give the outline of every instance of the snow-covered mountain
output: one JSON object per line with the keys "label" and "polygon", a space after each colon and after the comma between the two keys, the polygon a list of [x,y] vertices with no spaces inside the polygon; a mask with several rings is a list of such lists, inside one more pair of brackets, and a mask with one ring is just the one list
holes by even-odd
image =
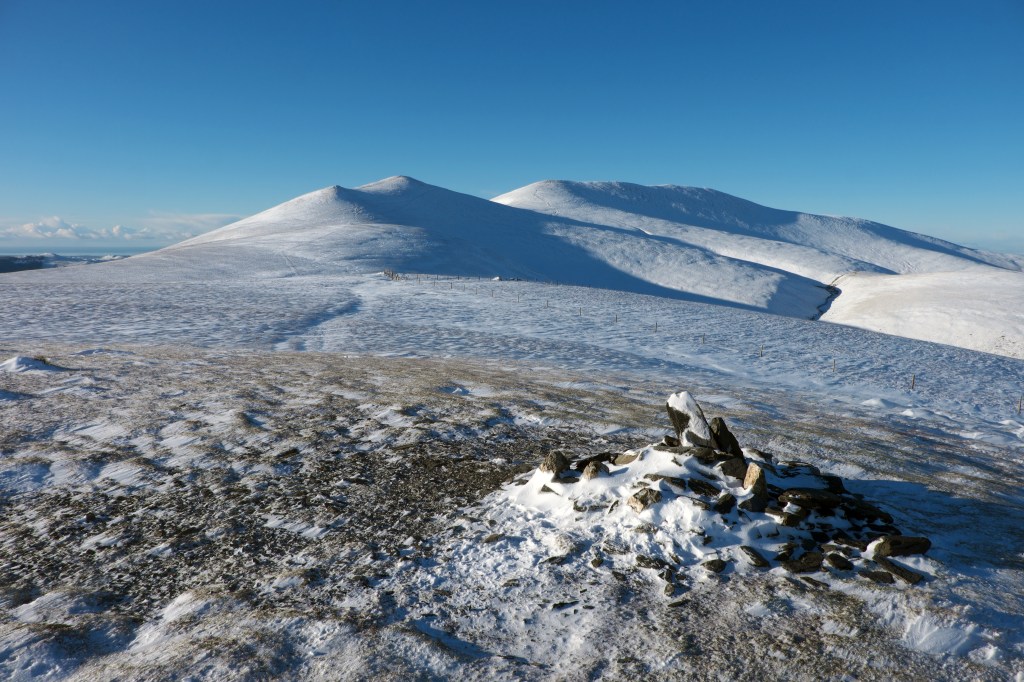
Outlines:
{"label": "snow-covered mountain", "polygon": [[1023,258],[987,253],[864,220],[813,215],[769,208],[713,190],[687,187],[553,181],[538,182],[488,201],[398,175],[354,189],[333,186],[306,194],[227,226],[160,251],[97,268],[79,269],[43,278],[65,282],[98,281],[150,282],[195,279],[209,282],[392,271],[446,276],[514,278],[585,286],[728,306],[799,318],[818,318],[898,335],[1024,358],[1024,309],[1013,303],[1024,299]]}
{"label": "snow-covered mountain", "polygon": [[[825,320],[925,340],[1024,358],[1024,291],[1023,258],[974,250],[935,238],[860,219],[806,214],[765,207],[715,190],[673,186],[650,187],[626,183],[542,181],[500,196],[493,201],[553,215],[634,230],[684,246],[699,247],[717,256],[760,265],[837,286],[842,292],[821,318]],[[800,315],[795,308],[783,314]],[[692,273],[696,279],[708,273]]]}

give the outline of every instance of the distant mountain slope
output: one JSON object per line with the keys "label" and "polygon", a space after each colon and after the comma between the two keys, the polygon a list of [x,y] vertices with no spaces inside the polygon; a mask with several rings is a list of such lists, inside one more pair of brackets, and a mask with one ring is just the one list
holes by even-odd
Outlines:
{"label": "distant mountain slope", "polygon": [[847,272],[862,271],[892,274],[962,270],[980,264],[1020,271],[1020,263],[1011,258],[977,251],[939,239],[856,218],[823,216],[769,208],[713,189],[673,186],[647,186],[617,182],[541,181],[494,198],[495,202],[578,220],[633,229],[713,250],[721,255],[753,261],[827,282]]}
{"label": "distant mountain slope", "polygon": [[[107,264],[5,275],[5,281],[100,286],[165,283],[231,287],[282,279],[361,276],[389,269],[403,273],[514,278],[588,286],[813,319],[827,309],[826,320],[991,352],[1024,355],[1010,339],[1024,337],[1024,324],[1013,301],[1024,300],[1023,260],[991,254],[864,220],[821,216],[769,208],[713,190],[670,186],[648,187],[626,183],[543,181],[488,201],[398,175],[354,189],[331,186],[296,198],[222,228],[162,250]],[[963,305],[971,305],[971,333],[960,333],[962,325],[948,323]],[[831,302],[829,285],[837,282],[844,293]]]}
{"label": "distant mountain slope", "polygon": [[542,181],[497,197],[493,201],[558,216],[629,229],[684,245],[700,247],[720,256],[756,263],[836,285],[842,292],[821,319],[877,331],[1024,358],[1024,277],[1021,257],[977,251],[935,238],[860,219],[814,215],[765,207],[715,190],[672,186],[648,187],[626,183]]}
{"label": "distant mountain slope", "polygon": [[246,219],[167,249],[167,253],[190,251],[230,242],[282,253],[352,273],[385,270],[490,277],[499,276],[577,284],[728,305],[800,317],[812,317],[829,296],[821,283],[785,270],[714,253],[706,248],[611,225],[559,217],[503,205],[398,176],[354,189],[329,187],[297,198]]}

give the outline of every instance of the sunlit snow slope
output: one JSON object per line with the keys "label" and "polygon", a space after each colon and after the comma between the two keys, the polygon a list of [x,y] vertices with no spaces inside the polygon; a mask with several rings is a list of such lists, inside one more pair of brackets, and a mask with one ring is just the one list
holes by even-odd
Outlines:
{"label": "sunlit snow slope", "polygon": [[1024,358],[1024,276],[1021,272],[1022,258],[978,251],[937,239],[861,219],[815,215],[769,208],[711,189],[671,186],[650,187],[626,183],[541,181],[495,198],[496,202],[557,216],[630,230],[686,247],[704,248],[710,254],[772,268],[837,286],[842,292],[821,319],[887,333]]}
{"label": "sunlit snow slope", "polygon": [[[823,320],[1024,358],[1024,319],[1014,301],[1024,301],[1023,258],[986,253],[864,220],[821,216],[771,209],[713,190],[688,187],[546,181],[524,187],[490,201],[398,176],[353,189],[333,186],[306,194],[233,224],[160,251],[102,265],[10,276],[9,282],[129,286],[146,283],[260,287],[281,298],[298,277],[362,275],[388,270],[406,273],[513,278],[585,286],[714,304],[807,319],[824,314]],[[357,304],[323,290],[324,301],[309,308],[307,318],[323,319]],[[830,302],[833,283],[843,292]]]}

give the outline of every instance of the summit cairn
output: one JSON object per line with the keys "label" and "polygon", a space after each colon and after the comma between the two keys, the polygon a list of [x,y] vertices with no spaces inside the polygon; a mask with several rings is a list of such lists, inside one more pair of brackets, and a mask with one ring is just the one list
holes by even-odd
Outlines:
{"label": "summit cairn", "polygon": [[580,547],[590,546],[591,567],[620,572],[635,568],[653,570],[666,583],[666,594],[677,592],[686,580],[701,582],[732,574],[767,571],[796,579],[818,590],[842,581],[863,580],[885,585],[899,581],[914,586],[927,578],[930,562],[920,557],[909,560],[916,571],[893,558],[925,555],[931,544],[928,538],[902,535],[892,515],[846,487],[841,479],[805,462],[791,461],[741,444],[720,416],[709,422],[692,394],[683,391],[670,395],[665,405],[675,434],[650,445],[620,453],[604,452],[576,458],[553,450],[530,479],[510,489],[511,501],[559,518],[564,530],[576,533]]}

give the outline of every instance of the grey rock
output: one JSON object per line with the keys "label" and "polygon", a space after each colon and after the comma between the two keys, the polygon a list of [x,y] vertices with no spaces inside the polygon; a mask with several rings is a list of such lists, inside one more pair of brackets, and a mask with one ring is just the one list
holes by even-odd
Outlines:
{"label": "grey rock", "polygon": [[765,568],[770,567],[770,562],[759,552],[755,548],[748,546],[741,546],[740,549],[753,566],[760,568]]}
{"label": "grey rock", "polygon": [[845,571],[852,570],[853,566],[852,562],[848,558],[837,552],[833,552],[825,555],[825,561],[834,568]]}
{"label": "grey rock", "polygon": [[624,453],[624,454],[617,455],[613,461],[614,465],[624,465],[629,464],[637,460],[639,456],[639,453],[630,453],[628,454]]}
{"label": "grey rock", "polygon": [[805,509],[815,509],[822,510],[833,509],[841,504],[842,500],[839,496],[826,490],[821,490],[806,488],[791,488],[783,492],[778,498],[781,505],[792,504],[799,506]]}
{"label": "grey rock", "polygon": [[727,566],[727,562],[721,559],[713,559],[701,564],[707,570],[714,573],[721,573]]}
{"label": "grey rock", "polygon": [[731,458],[723,461],[718,465],[723,474],[731,478],[739,480],[744,480],[748,466],[746,460],[742,456]]}
{"label": "grey rock", "polygon": [[680,446],[680,442],[678,438],[668,435],[667,435],[662,438],[661,445],[672,448],[678,447]]}
{"label": "grey rock", "polygon": [[720,514],[726,514],[734,508],[736,504],[736,498],[730,492],[724,492],[718,497],[713,506],[714,511]]}
{"label": "grey rock", "polygon": [[640,513],[651,506],[661,501],[662,497],[661,492],[648,488],[646,488],[637,492],[628,498],[627,503],[635,512]]}
{"label": "grey rock", "polygon": [[567,457],[561,452],[556,450],[548,454],[540,466],[540,471],[551,473],[557,477],[570,468],[570,463]]}
{"label": "grey rock", "polygon": [[782,566],[792,573],[809,573],[819,571],[823,560],[823,555],[819,552],[812,551],[805,553],[796,559],[792,559],[782,562]]}
{"label": "grey rock", "polygon": [[932,547],[929,539],[925,537],[888,535],[881,538],[875,546],[874,551],[874,557],[907,556],[926,553]]}
{"label": "grey rock", "polygon": [[885,571],[877,570],[869,570],[866,569],[859,571],[859,574],[877,583],[884,584],[893,584],[895,581],[893,575]]}
{"label": "grey rock", "polygon": [[663,481],[681,489],[685,490],[687,486],[686,479],[659,474],[647,474],[644,478],[655,481]]}
{"label": "grey rock", "polygon": [[720,489],[712,483],[698,478],[694,478],[689,480],[689,486],[692,491],[698,494],[708,496],[716,496],[720,493]]}
{"label": "grey rock", "polygon": [[602,462],[596,461],[592,461],[586,465],[582,473],[582,478],[585,480],[591,480],[603,474],[607,475],[609,472],[607,465]]}
{"label": "grey rock", "polygon": [[[676,438],[683,444],[698,446],[717,447],[716,442],[701,408],[686,391],[671,396],[665,406],[676,434]],[[688,402],[691,408],[684,410],[673,407],[673,401],[677,406]]]}
{"label": "grey rock", "polygon": [[658,558],[645,555],[637,555],[636,560],[637,565],[642,568],[662,570],[669,567],[668,563]]}
{"label": "grey rock", "polygon": [[898,563],[883,557],[876,556],[875,560],[878,565],[887,571],[908,584],[915,585],[923,580],[924,576]]}
{"label": "grey rock", "polygon": [[743,457],[743,452],[737,440],[728,428],[725,421],[720,417],[715,417],[710,422],[709,427],[720,449],[735,456]]}
{"label": "grey rock", "polygon": [[695,458],[700,462],[708,466],[713,466],[718,463],[735,458],[731,454],[715,450],[714,448],[702,446],[697,446],[689,449],[686,453]]}
{"label": "grey rock", "polygon": [[762,467],[752,461],[746,468],[743,480],[743,488],[751,493],[751,497],[741,503],[741,508],[748,511],[761,512],[765,510],[769,501],[766,476]]}
{"label": "grey rock", "polygon": [[500,540],[505,536],[501,533],[492,533],[483,538],[482,543],[493,543]]}

